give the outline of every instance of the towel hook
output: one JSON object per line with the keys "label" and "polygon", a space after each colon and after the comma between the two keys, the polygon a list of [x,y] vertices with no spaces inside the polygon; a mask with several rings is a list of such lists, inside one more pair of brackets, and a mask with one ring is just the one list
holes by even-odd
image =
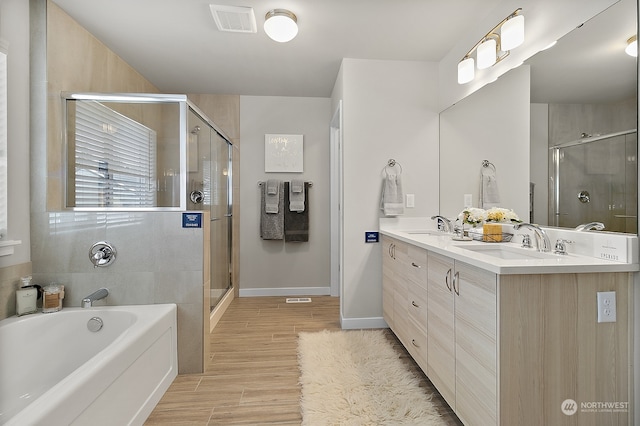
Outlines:
{"label": "towel hook", "polygon": [[402,172],[402,168],[401,164],[394,159],[389,159],[386,166],[383,169],[383,170],[386,174],[386,170],[389,166],[389,168],[393,168],[396,166],[398,166],[401,174]]}
{"label": "towel hook", "polygon": [[496,170],[496,169],[495,165],[491,163],[491,162],[487,160],[483,160],[482,162],[482,166],[483,168],[487,168],[491,167],[495,172]]}

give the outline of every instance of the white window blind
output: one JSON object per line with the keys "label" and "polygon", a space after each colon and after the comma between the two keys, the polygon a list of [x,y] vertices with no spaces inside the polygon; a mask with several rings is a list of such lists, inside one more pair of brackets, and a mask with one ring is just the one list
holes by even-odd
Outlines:
{"label": "white window blind", "polygon": [[0,50],[0,239],[6,238],[8,225],[8,204],[7,200],[8,196],[8,164],[7,149],[8,137],[7,124],[8,120],[7,113],[7,99],[8,95],[7,88],[7,54]]}
{"label": "white window blind", "polygon": [[151,207],[156,205],[156,133],[151,129],[113,110],[98,102],[83,102],[76,102],[75,155],[75,207],[93,207],[97,206],[114,207],[124,206]]}

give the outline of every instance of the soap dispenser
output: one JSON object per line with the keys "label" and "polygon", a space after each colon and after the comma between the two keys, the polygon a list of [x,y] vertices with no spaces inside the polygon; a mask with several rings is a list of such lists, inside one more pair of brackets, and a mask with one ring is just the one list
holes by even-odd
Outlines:
{"label": "soap dispenser", "polygon": [[20,278],[20,287],[16,292],[16,312],[18,316],[34,313],[37,311],[38,288],[31,283],[32,277],[30,276]]}

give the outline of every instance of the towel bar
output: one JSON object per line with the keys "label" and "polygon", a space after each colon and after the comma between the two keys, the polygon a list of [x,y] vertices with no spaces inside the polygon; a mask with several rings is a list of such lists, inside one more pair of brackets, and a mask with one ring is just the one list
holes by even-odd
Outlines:
{"label": "towel bar", "polygon": [[[313,182],[311,181],[309,181],[304,183],[307,183],[309,187],[312,187],[313,186]],[[258,186],[262,186],[264,183],[264,181],[258,181],[257,184]]]}

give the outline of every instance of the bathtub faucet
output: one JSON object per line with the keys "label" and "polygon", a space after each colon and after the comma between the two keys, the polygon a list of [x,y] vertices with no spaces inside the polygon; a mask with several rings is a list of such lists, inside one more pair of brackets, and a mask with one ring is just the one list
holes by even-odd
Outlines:
{"label": "bathtub faucet", "polygon": [[83,308],[87,308],[92,307],[92,303],[97,300],[99,300],[105,298],[109,295],[109,291],[105,288],[102,288],[92,293],[86,297],[82,300],[82,306]]}

